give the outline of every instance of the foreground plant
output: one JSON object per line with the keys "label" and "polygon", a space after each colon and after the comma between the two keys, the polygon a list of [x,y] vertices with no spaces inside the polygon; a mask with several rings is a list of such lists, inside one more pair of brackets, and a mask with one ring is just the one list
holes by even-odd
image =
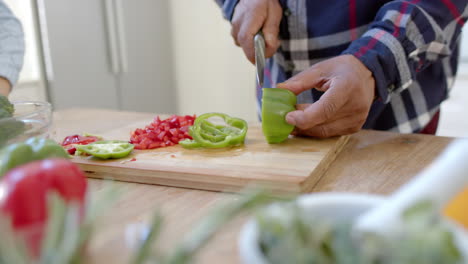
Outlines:
{"label": "foreground plant", "polygon": [[9,101],[7,97],[0,95],[0,148],[4,146],[12,139],[24,132],[26,126],[24,122],[13,117],[15,110],[14,105]]}
{"label": "foreground plant", "polygon": [[153,263],[164,264],[182,264],[191,263],[195,255],[214,235],[220,228],[242,213],[249,212],[259,207],[274,201],[279,201],[290,200],[287,197],[283,198],[271,196],[268,192],[258,190],[256,191],[249,191],[242,195],[234,202],[220,204],[215,208],[204,218],[188,233],[174,250],[167,255],[154,254],[151,250],[151,244],[156,240],[159,229],[161,225],[161,217],[158,215],[154,218],[149,237],[142,245],[140,249],[135,255],[132,264],[142,264],[149,260]]}
{"label": "foreground plant", "polygon": [[312,215],[301,209],[295,204],[286,203],[258,212],[256,218],[259,228],[259,245],[265,258],[272,264],[288,263],[305,264],[311,263],[324,264],[456,264],[464,264],[462,255],[455,243],[454,235],[440,215],[434,214],[431,204],[425,203],[417,204],[407,209],[404,216],[405,222],[403,236],[398,239],[389,240],[376,235],[369,235],[358,241],[351,236],[352,221],[344,219],[340,222],[333,222],[324,219],[317,215]]}
{"label": "foreground plant", "polygon": [[[18,229],[12,222],[10,216],[0,213],[0,253],[0,264],[23,263],[53,264],[76,263],[81,263],[87,244],[90,240],[95,228],[96,219],[116,199],[116,191],[109,187],[102,194],[99,199],[97,197],[89,198],[84,211],[81,202],[67,202],[66,199],[56,192],[48,192],[47,197],[47,219],[44,225],[36,225],[35,228],[23,229]],[[37,237],[38,230],[41,231],[39,240]],[[30,230],[37,236],[31,236]]]}
{"label": "foreground plant", "polygon": [[[99,199],[95,197],[86,203],[86,209],[83,214],[83,204],[79,202],[69,202],[61,195],[56,192],[48,192],[47,197],[47,219],[42,239],[36,241],[32,244],[24,239],[29,237],[24,235],[24,230],[18,230],[11,221],[6,221],[12,217],[5,217],[0,212],[0,264],[19,263],[36,263],[43,264],[82,263],[83,255],[95,229],[96,218],[116,200],[116,191],[109,188]],[[232,203],[220,204],[186,235],[181,242],[173,251],[166,254],[161,254],[153,249],[163,222],[162,216],[156,212],[151,224],[148,235],[138,248],[129,262],[135,264],[151,263],[166,264],[180,264],[191,263],[195,255],[213,236],[221,227],[241,213],[252,210],[259,206],[264,205],[278,199],[271,196],[267,192],[257,191],[251,191]]]}

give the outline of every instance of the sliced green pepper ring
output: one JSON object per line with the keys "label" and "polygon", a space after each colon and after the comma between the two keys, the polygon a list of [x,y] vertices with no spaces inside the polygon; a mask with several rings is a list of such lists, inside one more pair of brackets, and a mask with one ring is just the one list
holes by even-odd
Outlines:
{"label": "sliced green pepper ring", "polygon": [[[179,142],[184,148],[220,148],[239,145],[244,143],[248,127],[247,122],[242,119],[231,117],[225,114],[219,113],[206,113],[196,118],[194,125],[190,127],[189,132],[193,139],[193,140],[186,139]],[[211,123],[208,119],[212,117],[221,117],[227,125],[219,125]]]}
{"label": "sliced green pepper ring", "polygon": [[134,148],[134,145],[126,141],[114,140],[106,140],[104,141],[99,141],[86,145],[77,145],[76,148],[80,151],[101,159],[114,159],[123,158],[127,156],[131,153]]}

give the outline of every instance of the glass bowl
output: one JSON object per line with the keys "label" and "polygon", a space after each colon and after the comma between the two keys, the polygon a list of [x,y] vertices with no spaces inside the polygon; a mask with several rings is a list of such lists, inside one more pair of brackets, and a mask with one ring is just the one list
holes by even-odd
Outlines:
{"label": "glass bowl", "polygon": [[14,116],[10,118],[4,118],[0,119],[0,147],[10,144],[23,141],[29,138],[34,137],[48,138],[52,123],[52,108],[49,102],[35,101],[18,101],[16,102],[12,102],[15,108]]}

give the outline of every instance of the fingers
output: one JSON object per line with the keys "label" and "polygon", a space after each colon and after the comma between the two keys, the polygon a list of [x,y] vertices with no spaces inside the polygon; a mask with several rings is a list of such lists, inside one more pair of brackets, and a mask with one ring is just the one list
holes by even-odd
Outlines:
{"label": "fingers", "polygon": [[291,91],[297,95],[303,92],[314,88],[323,85],[325,81],[325,75],[319,67],[312,67],[301,72],[288,80],[284,82],[277,85],[277,89],[278,88],[286,89]]}
{"label": "fingers", "polygon": [[279,34],[279,28],[282,17],[282,9],[278,1],[256,0],[257,1],[250,0],[246,1],[240,1],[236,7],[233,15],[231,33],[232,36],[236,45],[242,47],[243,51],[247,58],[251,63],[255,63],[254,37],[261,29],[264,34],[266,47],[265,54],[266,58],[273,56],[280,44],[278,36]]}
{"label": "fingers", "polygon": [[296,107],[297,110],[304,110],[312,104],[297,104]]}
{"label": "fingers", "polygon": [[346,117],[341,119],[340,119],[327,123],[321,124],[306,130],[299,129],[297,128],[294,132],[295,135],[301,135],[322,138],[326,138],[334,136],[350,134],[358,132],[362,127],[365,121],[365,118],[362,118],[355,115],[350,115]]}
{"label": "fingers", "polygon": [[[338,120],[346,117],[350,115],[349,114],[348,112],[340,111],[330,119],[325,122],[330,122]],[[312,104],[297,104],[296,107],[297,110],[304,110]]]}
{"label": "fingers", "polygon": [[314,89],[325,92],[317,102],[307,105],[297,105],[297,110],[291,112],[286,115],[286,121],[296,127],[293,133],[297,135],[302,135],[318,137],[328,137],[353,133],[361,129],[368,117],[375,91],[375,82],[370,71],[352,56],[338,56],[315,65],[293,77],[284,83],[277,85],[278,88],[282,88],[290,90],[296,94],[299,94],[307,90]]}
{"label": "fingers", "polygon": [[282,18],[282,9],[278,1],[272,1],[268,6],[268,14],[262,29],[262,31],[265,37],[266,48],[265,52],[265,56],[268,58],[272,57],[276,52],[280,44],[279,37],[278,39],[280,23]]}
{"label": "fingers", "polygon": [[234,10],[234,11],[231,23],[232,24],[231,29],[231,37],[233,38],[235,45],[240,46],[239,42],[238,42],[237,38],[241,24],[244,13],[242,3],[238,3]]}
{"label": "fingers", "polygon": [[343,94],[339,92],[341,87],[344,83],[338,79],[335,79],[331,81],[329,90],[323,94],[321,98],[316,102],[301,110],[292,111],[286,115],[286,121],[290,124],[294,125],[300,129],[307,130],[312,128],[320,124],[333,120],[347,101]]}
{"label": "fingers", "polygon": [[262,26],[263,21],[258,20],[255,16],[251,15],[247,15],[249,16],[244,16],[244,21],[239,31],[238,35],[237,40],[242,48],[247,58],[251,63],[255,63],[254,37]]}
{"label": "fingers", "polygon": [[231,28],[231,35],[233,39],[234,43],[236,46],[240,47],[240,44],[237,40],[238,29],[240,28],[233,26]]}

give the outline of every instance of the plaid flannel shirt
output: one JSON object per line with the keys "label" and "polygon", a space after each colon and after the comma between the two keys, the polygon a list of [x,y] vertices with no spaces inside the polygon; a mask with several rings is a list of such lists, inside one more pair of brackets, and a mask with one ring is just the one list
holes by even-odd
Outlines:
{"label": "plaid flannel shirt", "polygon": [[[404,133],[419,132],[427,125],[447,97],[457,71],[461,29],[468,16],[468,0],[423,0],[401,1],[375,0],[279,0],[283,10],[283,18],[280,25],[280,35],[281,45],[274,57],[268,60],[265,75],[265,87],[275,87],[277,83],[282,82],[320,61],[343,54],[352,54],[370,69],[375,79],[378,98],[372,106],[364,128],[394,131]],[[217,0],[226,18],[231,19],[238,0]],[[318,100],[322,93],[313,89],[298,95],[298,103],[311,103]],[[257,90],[258,103],[261,108],[261,91]]]}

